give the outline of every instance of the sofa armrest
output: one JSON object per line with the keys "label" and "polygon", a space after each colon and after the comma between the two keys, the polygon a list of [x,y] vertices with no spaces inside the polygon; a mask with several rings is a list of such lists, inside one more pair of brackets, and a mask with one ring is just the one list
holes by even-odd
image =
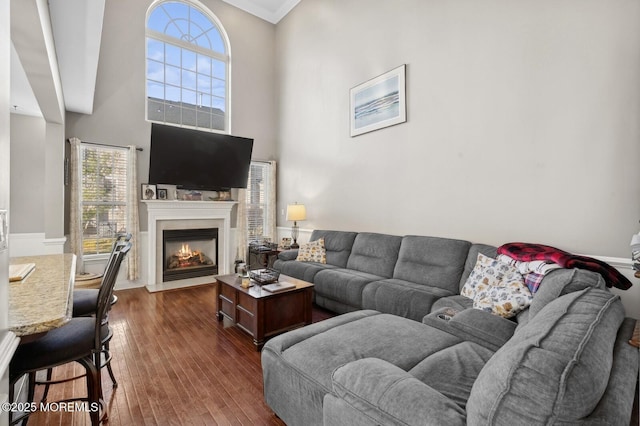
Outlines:
{"label": "sofa armrest", "polygon": [[278,254],[278,259],[285,261],[294,260],[297,258],[298,253],[298,249],[289,249],[291,250],[286,250],[279,253]]}
{"label": "sofa armrest", "polygon": [[[372,358],[364,358],[347,364],[335,370],[332,376],[332,381],[334,394],[352,407],[366,416],[374,420],[376,424],[431,425],[466,425],[465,411],[453,401],[398,367],[380,359]],[[349,424],[348,419],[344,419],[345,424]]]}
{"label": "sofa armrest", "polygon": [[630,424],[634,401],[634,391],[638,377],[638,372],[640,361],[640,354],[637,348],[630,345],[628,341],[632,338],[635,320],[631,318],[625,318],[617,334],[613,354],[613,362],[607,387],[603,396],[593,412],[584,419],[586,425],[625,425]]}
{"label": "sofa armrest", "polygon": [[459,337],[464,340],[476,343],[491,350],[495,351],[505,344],[513,335],[517,325],[515,322],[509,320],[478,309],[467,309],[459,311],[449,308],[443,308],[435,311],[424,317],[422,322],[426,324],[442,330]]}

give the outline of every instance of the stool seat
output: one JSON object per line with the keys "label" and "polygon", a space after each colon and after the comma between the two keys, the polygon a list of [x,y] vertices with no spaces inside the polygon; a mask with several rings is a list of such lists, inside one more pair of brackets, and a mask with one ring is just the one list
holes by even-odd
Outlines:
{"label": "stool seat", "polygon": [[[44,336],[34,341],[25,344],[19,345],[10,364],[10,375],[12,379],[16,379],[18,375],[24,374],[24,372],[40,370],[67,363],[83,357],[91,357],[95,346],[95,318],[89,317],[72,318],[66,325],[47,332]],[[101,340],[108,338],[111,332],[107,323],[100,328]]]}

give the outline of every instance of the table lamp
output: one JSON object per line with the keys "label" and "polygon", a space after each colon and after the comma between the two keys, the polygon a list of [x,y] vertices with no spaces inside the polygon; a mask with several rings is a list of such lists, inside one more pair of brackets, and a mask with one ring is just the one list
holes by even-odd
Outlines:
{"label": "table lamp", "polygon": [[293,243],[290,248],[299,248],[297,241],[299,230],[297,223],[297,221],[301,221],[306,220],[306,209],[304,205],[295,203],[287,206],[286,220],[294,222],[292,229],[292,237]]}

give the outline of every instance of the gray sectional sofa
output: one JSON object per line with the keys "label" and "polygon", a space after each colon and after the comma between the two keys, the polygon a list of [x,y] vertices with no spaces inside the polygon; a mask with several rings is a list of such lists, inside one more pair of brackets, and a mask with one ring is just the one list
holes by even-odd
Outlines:
{"label": "gray sectional sofa", "polygon": [[[407,236],[403,237],[383,234],[316,230],[311,235],[311,242],[324,237],[326,252],[327,264],[296,261],[297,250],[281,252],[273,267],[282,273],[314,283],[315,301],[317,305],[338,313],[344,313],[362,309],[372,309],[401,316],[420,321],[424,315],[430,313],[432,304],[440,298],[459,294],[460,283],[464,284],[463,272],[472,244],[466,241],[424,236]],[[485,245],[475,245],[474,252],[483,247]]]}
{"label": "gray sectional sofa", "polygon": [[495,247],[441,238],[327,231],[314,231],[310,239],[325,238],[327,264],[294,261],[293,253],[283,252],[273,266],[283,273],[315,283],[315,303],[342,315],[280,335],[267,342],[262,353],[265,401],[287,425],[529,425],[542,424],[629,425],[638,373],[638,349],[628,344],[635,321],[625,317],[620,299],[607,290],[603,278],[597,273],[575,269],[559,269],[546,275],[530,306],[510,320],[471,307],[471,300],[458,295],[474,265],[479,252],[494,257]]}

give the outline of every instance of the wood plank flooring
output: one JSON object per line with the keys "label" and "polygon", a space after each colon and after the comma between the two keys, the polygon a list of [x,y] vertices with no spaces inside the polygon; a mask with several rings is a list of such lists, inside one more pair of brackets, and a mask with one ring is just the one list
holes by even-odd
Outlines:
{"label": "wood plank flooring", "polygon": [[[114,389],[105,368],[102,373],[103,385],[109,418],[105,424],[116,425],[284,425],[264,403],[260,353],[256,352],[251,338],[239,329],[216,319],[215,312],[216,288],[212,284],[179,290],[151,293],[143,288],[118,291],[118,303],[114,305],[110,317],[110,323],[115,333],[110,346],[114,356],[112,365],[119,386]],[[89,416],[83,412],[40,412],[30,417],[29,425],[90,425]],[[86,395],[84,379],[52,387],[48,401]],[[63,366],[54,370],[54,377],[62,377],[83,370],[78,366]],[[330,313],[314,308],[314,322],[330,317]],[[36,397],[37,402],[42,391],[37,388]]]}

